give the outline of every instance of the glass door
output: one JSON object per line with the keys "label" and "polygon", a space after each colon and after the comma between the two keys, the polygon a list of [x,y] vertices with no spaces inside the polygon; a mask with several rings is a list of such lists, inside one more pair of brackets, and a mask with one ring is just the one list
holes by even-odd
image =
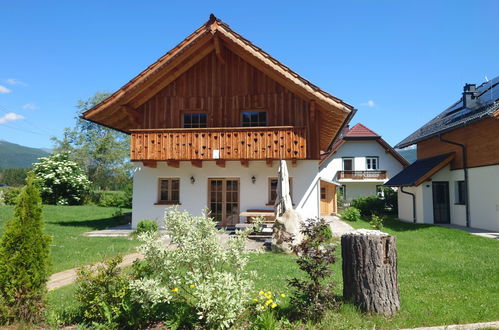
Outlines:
{"label": "glass door", "polygon": [[222,226],[232,226],[239,223],[239,179],[217,178],[208,179],[209,195],[208,197],[210,213],[211,217]]}

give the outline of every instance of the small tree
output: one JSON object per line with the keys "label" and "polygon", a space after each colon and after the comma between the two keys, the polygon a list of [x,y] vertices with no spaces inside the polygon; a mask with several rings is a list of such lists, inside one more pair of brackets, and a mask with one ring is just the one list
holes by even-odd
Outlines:
{"label": "small tree", "polygon": [[40,194],[33,182],[33,176],[28,176],[27,185],[18,197],[14,216],[6,223],[5,230],[0,240],[0,322],[4,323],[16,320],[31,322],[37,321],[42,315],[46,291],[46,284],[49,274],[49,253],[51,237],[43,232],[42,208]]}
{"label": "small tree", "polygon": [[33,164],[36,177],[37,183],[41,190],[41,195],[44,203],[50,204],[67,205],[76,205],[83,204],[85,196],[89,193],[91,184],[84,173],[82,169],[78,166],[76,162],[70,161],[67,153],[59,153],[44,158],[40,158],[38,163]]}
{"label": "small tree", "polygon": [[297,262],[300,270],[304,271],[306,275],[305,279],[294,278],[288,282],[293,291],[290,302],[296,310],[295,316],[315,321],[318,321],[327,310],[337,306],[336,296],[333,291],[335,283],[331,281],[332,271],[331,266],[336,262],[335,253],[335,245],[331,243],[332,234],[329,226],[325,219],[321,218],[319,219],[309,219],[302,224],[301,232],[305,238],[302,243],[293,247],[293,250],[298,256]]}

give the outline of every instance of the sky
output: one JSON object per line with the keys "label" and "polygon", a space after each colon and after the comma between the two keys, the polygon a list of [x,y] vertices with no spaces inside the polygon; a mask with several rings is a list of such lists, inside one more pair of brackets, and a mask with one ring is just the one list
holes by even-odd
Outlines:
{"label": "sky", "polygon": [[115,91],[176,45],[206,21],[212,12],[236,31],[308,80],[359,109],[350,124],[361,122],[379,134],[393,146],[460,98],[464,83],[479,83],[499,75],[499,27],[497,20],[499,0],[402,1],[367,0],[333,1],[127,1],[86,0],[82,1],[14,1],[0,0],[0,139],[32,147],[52,148],[51,137],[61,137],[64,128],[74,126],[77,102],[88,98],[98,91]]}

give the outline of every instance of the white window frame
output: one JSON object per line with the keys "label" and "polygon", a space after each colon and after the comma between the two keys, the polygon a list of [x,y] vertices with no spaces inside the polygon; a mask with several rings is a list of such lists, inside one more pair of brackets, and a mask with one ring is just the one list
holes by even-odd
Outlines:
{"label": "white window frame", "polygon": [[[368,156],[370,157],[366,157],[366,170],[379,170],[380,166],[379,165],[379,157],[375,156]],[[368,167],[372,167],[373,161],[375,161],[376,167],[374,168],[370,168]]]}

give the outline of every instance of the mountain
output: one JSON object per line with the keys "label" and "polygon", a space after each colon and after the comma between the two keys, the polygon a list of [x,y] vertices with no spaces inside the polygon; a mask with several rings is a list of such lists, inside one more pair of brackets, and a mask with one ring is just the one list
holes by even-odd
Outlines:
{"label": "mountain", "polygon": [[38,157],[45,157],[51,154],[41,149],[27,147],[1,140],[0,139],[0,168],[27,168],[31,167],[32,163],[37,162]]}
{"label": "mountain", "polygon": [[416,148],[413,148],[409,149],[400,149],[396,151],[410,163],[413,163],[417,158],[417,150]]}

